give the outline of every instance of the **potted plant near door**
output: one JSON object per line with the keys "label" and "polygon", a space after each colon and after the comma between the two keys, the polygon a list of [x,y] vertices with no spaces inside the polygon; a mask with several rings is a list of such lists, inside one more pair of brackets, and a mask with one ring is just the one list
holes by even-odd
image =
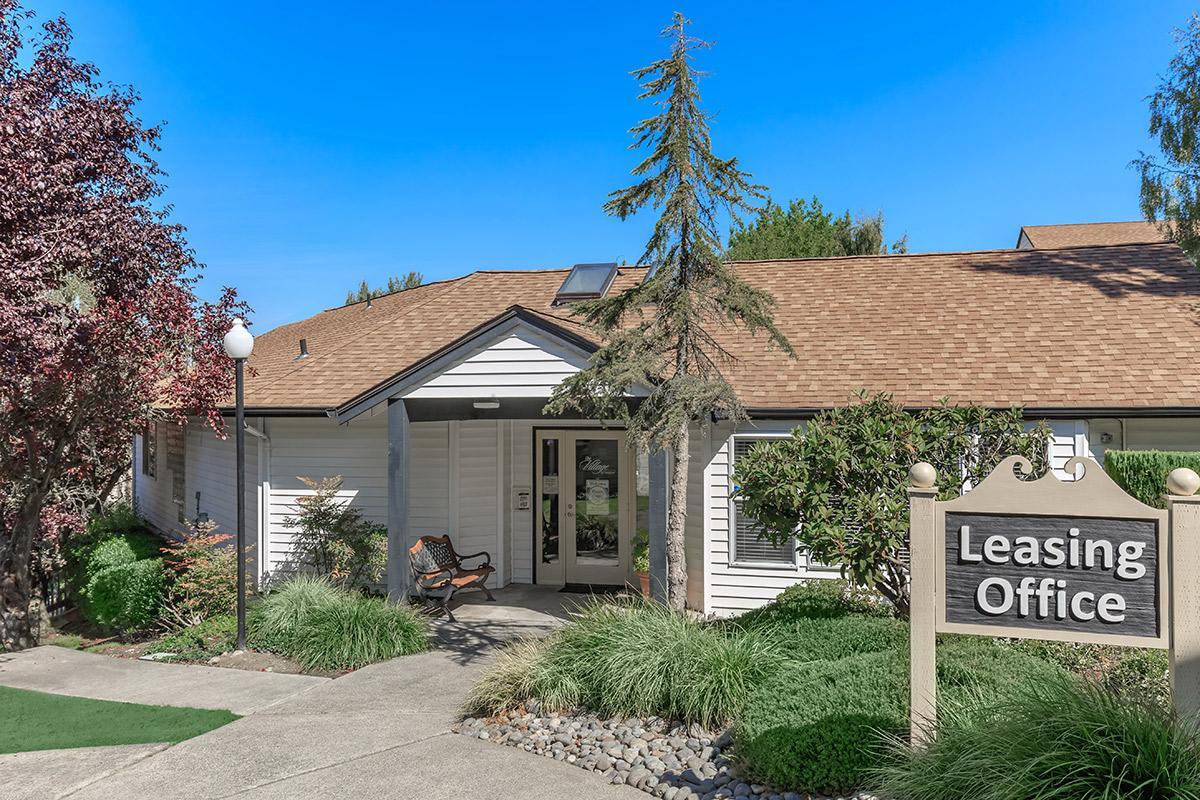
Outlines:
{"label": "potted plant near door", "polygon": [[649,553],[649,538],[647,529],[639,528],[633,540],[632,561],[633,568],[639,580],[642,594],[645,598],[650,598]]}

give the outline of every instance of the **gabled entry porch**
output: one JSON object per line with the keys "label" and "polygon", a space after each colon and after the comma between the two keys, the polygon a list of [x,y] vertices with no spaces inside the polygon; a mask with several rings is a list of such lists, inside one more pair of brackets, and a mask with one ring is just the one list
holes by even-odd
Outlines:
{"label": "gabled entry porch", "polygon": [[650,538],[652,583],[660,591],[665,585],[666,455],[637,455],[619,426],[596,420],[545,416],[543,409],[557,383],[585,366],[595,346],[572,331],[529,310],[514,308],[345,408],[338,418],[345,422],[367,411],[387,413],[388,586],[391,597],[406,596],[411,585],[407,550],[420,536],[448,534],[459,552],[489,551],[495,571],[487,585],[497,588],[516,583],[559,588],[572,584],[620,586],[638,583],[632,570],[633,542],[640,528]]}

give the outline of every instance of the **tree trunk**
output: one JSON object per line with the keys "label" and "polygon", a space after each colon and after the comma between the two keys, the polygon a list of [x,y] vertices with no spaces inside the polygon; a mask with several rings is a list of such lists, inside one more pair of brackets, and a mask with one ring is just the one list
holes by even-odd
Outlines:
{"label": "tree trunk", "polygon": [[666,537],[667,583],[668,605],[681,611],[685,608],[687,596],[687,576],[685,542],[685,529],[687,505],[688,474],[690,458],[688,426],[685,422],[672,445],[672,464],[671,487]]}
{"label": "tree trunk", "polygon": [[17,651],[36,645],[31,624],[30,607],[32,588],[30,565],[32,543],[40,518],[40,504],[36,504],[37,510],[30,519],[31,502],[25,502],[11,529],[7,531],[8,539],[0,553],[0,646],[9,651]]}

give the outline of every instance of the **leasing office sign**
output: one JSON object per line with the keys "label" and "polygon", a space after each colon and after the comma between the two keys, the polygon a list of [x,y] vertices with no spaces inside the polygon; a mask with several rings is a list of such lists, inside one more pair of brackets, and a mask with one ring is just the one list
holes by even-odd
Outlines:
{"label": "leasing office sign", "polygon": [[1021,630],[1019,636],[1033,632],[1065,638],[1081,633],[1103,636],[1134,637],[1154,643],[1162,631],[1159,541],[1163,523],[1154,518],[1082,517],[1077,516],[946,512],[943,571],[945,592],[944,628],[960,625]]}
{"label": "leasing office sign", "polygon": [[1169,648],[1173,691],[1177,708],[1186,713],[1200,712],[1200,494],[1200,476],[1183,469],[1172,472],[1167,483],[1167,511],[1150,507],[1127,495],[1093,460],[1071,459],[1064,470],[1078,479],[1064,482],[1051,473],[1030,481],[1017,477],[1017,469],[1028,475],[1032,468],[1027,460],[1016,455],[1005,460],[972,490],[953,500],[937,501],[936,474],[929,464],[916,464],[910,472],[910,545],[911,701],[914,740],[925,736],[924,723],[935,718],[936,678],[935,659],[936,633],[945,632],[1159,648]]}

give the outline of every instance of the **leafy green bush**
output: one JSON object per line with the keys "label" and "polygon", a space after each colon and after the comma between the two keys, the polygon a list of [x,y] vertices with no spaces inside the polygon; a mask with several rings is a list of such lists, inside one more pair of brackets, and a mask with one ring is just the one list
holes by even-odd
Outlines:
{"label": "leafy green bush", "polygon": [[838,580],[809,580],[792,585],[777,596],[772,602],[734,618],[733,622],[744,629],[753,630],[799,620],[839,618],[855,615],[878,617],[893,617],[892,609],[881,596],[850,586],[847,582]]}
{"label": "leafy green bush", "polygon": [[[857,655],[834,661],[810,661],[778,671],[753,694],[740,717],[735,732],[737,752],[750,776],[778,787],[813,792],[846,792],[860,787],[869,771],[879,766],[884,750],[884,735],[901,736],[908,724],[908,654],[903,649]],[[969,698],[992,697],[1016,685],[1060,674],[1056,668],[1040,660],[985,641],[954,641],[938,648],[939,698],[943,706]]]}
{"label": "leafy green bush", "polygon": [[353,507],[339,495],[343,480],[339,475],[316,480],[305,477],[299,478],[313,493],[296,499],[297,514],[286,519],[286,525],[293,530],[293,546],[296,557],[341,588],[369,587],[378,582],[386,566],[387,546],[387,527],[366,520],[359,509]]}
{"label": "leafy green bush", "polygon": [[999,411],[978,406],[939,405],[913,414],[887,394],[869,396],[862,391],[859,403],[820,412],[804,429],[795,429],[791,437],[756,444],[736,461],[734,480],[745,513],[763,525],[763,535],[777,544],[796,540],[819,562],[838,566],[855,585],[873,586],[891,602],[900,616],[908,613],[908,577],[902,553],[908,536],[908,470],[916,461],[928,461],[937,469],[939,496],[943,500],[960,495],[965,480],[977,485],[1004,458],[1015,453],[1028,457],[1039,475],[1046,467],[1050,430],[1043,422],[1029,429],[1019,408]]}
{"label": "leafy green bush", "polygon": [[166,583],[162,558],[145,558],[128,563],[121,563],[101,569],[91,577],[86,587],[87,613],[91,620],[104,627],[125,630],[136,630],[146,628],[157,619],[162,605]]}
{"label": "leafy green bush", "polygon": [[97,546],[104,541],[123,534],[129,534],[139,538],[150,536],[144,523],[128,504],[121,503],[112,505],[90,517],[84,530],[69,536],[63,548],[63,556],[68,587],[77,599],[81,598],[84,589],[90,576],[86,570],[87,563]]}
{"label": "leafy green bush", "polygon": [[1200,731],[1193,720],[1185,724],[1158,706],[1131,701],[1088,683],[1061,677],[1028,681],[1018,690],[1000,696],[981,708],[951,706],[941,709],[935,738],[927,748],[914,750],[899,736],[890,740],[892,756],[871,777],[880,794],[900,800],[1025,800],[1032,797],[1041,800],[1200,800]]}
{"label": "leafy green bush", "polygon": [[1166,492],[1166,477],[1174,468],[1187,467],[1200,472],[1200,453],[1193,452],[1145,451],[1128,451],[1110,450],[1105,453],[1104,469],[1127,493],[1146,504],[1160,508],[1165,507],[1163,497]]}
{"label": "leafy green bush", "polygon": [[164,542],[153,535],[141,533],[122,533],[97,542],[87,557],[85,563],[85,572],[89,580],[100,572],[111,567],[127,565],[140,560],[157,557]]}
{"label": "leafy green bush", "polygon": [[383,600],[356,594],[338,593],[336,601],[329,603],[318,603],[307,611],[286,640],[286,654],[310,669],[329,670],[343,670],[354,669],[383,660],[424,651],[428,646],[426,625],[417,612],[404,605],[392,605]]}

